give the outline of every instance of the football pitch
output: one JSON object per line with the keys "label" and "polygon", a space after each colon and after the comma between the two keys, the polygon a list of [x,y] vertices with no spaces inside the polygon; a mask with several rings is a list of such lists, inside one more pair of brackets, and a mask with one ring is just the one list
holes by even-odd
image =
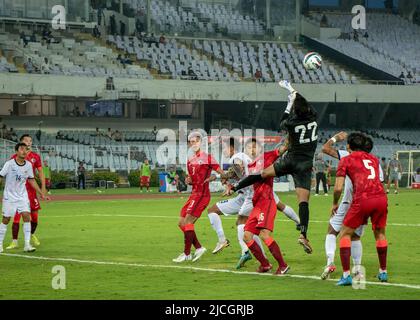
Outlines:
{"label": "football pitch", "polygon": [[[352,299],[420,299],[420,193],[413,190],[403,191],[398,195],[390,194],[387,236],[389,244],[388,259],[389,284],[380,284],[376,278],[378,263],[373,235],[369,226],[363,238],[363,265],[366,269],[366,288],[357,290],[351,287],[335,287],[341,272],[339,252],[337,247],[336,258],[337,270],[330,281],[322,281],[319,277],[326,263],[324,244],[332,200],[332,196],[311,197],[310,207],[311,217],[308,236],[314,249],[313,254],[307,255],[297,243],[298,233],[293,223],[278,211],[274,237],[278,242],[291,269],[288,276],[261,275],[254,272],[258,266],[255,258],[239,270],[234,269],[240,253],[236,237],[235,217],[222,217],[223,225],[231,246],[216,255],[210,253],[218,241],[205,212],[195,226],[201,244],[209,250],[199,261],[176,264],[171,261],[183,251],[183,236],[177,226],[179,211],[189,195],[179,195],[142,194],[142,198],[132,199],[106,198],[110,194],[140,194],[135,188],[115,191],[106,190],[101,193],[91,190],[81,192],[55,191],[50,202],[43,202],[37,234],[42,244],[34,254],[22,253],[23,233],[20,232],[20,248],[0,255],[0,271],[2,275],[0,299],[168,299],[172,300],[191,299]],[[65,270],[65,289],[54,289],[54,266],[63,266]],[[296,197],[291,193],[279,193],[280,199],[297,210]],[[66,192],[78,196],[77,200],[58,200]],[[10,224],[4,245],[8,245],[11,238]],[[211,205],[221,198],[213,194]],[[273,263],[273,258],[269,254],[269,260]]]}

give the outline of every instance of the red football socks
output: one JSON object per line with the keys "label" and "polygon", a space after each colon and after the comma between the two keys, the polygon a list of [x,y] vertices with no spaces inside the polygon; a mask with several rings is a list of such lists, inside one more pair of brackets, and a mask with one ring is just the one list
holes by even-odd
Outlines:
{"label": "red football socks", "polygon": [[343,272],[348,272],[350,271],[350,267],[351,247],[351,241],[349,237],[345,237],[340,239],[340,256],[343,269]]}
{"label": "red football socks", "polygon": [[38,223],[38,212],[34,212],[32,213],[31,214],[31,234],[34,234],[36,230]]}
{"label": "red football socks", "polygon": [[17,240],[18,238],[20,224],[18,223],[13,223],[12,228],[12,236],[13,240]]}
{"label": "red football socks", "polygon": [[280,268],[282,269],[286,267],[287,267],[287,265],[284,260],[281,252],[280,248],[274,239],[270,237],[271,238],[266,239],[265,242],[271,253],[278,263]]}
{"label": "red football socks", "polygon": [[200,242],[199,242],[194,229],[194,224],[189,224],[184,226],[184,242],[185,246],[184,247],[184,254],[186,255],[190,255],[191,251],[191,246],[194,245],[196,249],[201,248],[201,246]]}
{"label": "red football socks", "polygon": [[270,265],[268,260],[265,257],[259,245],[253,240],[251,240],[251,241],[247,243],[248,248],[250,249],[252,253],[261,264],[263,267],[267,267]]}
{"label": "red football socks", "polygon": [[381,270],[386,270],[387,260],[387,246],[388,248],[387,240],[378,240],[376,243],[376,247],[379,260],[379,262]]}

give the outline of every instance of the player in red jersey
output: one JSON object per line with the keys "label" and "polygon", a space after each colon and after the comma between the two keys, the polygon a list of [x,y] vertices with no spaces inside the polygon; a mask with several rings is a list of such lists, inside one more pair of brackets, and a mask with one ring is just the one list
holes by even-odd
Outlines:
{"label": "player in red jersey", "polygon": [[[191,260],[195,262],[206,252],[206,248],[202,247],[198,239],[194,229],[194,225],[208,205],[211,198],[209,186],[209,182],[212,180],[210,172],[215,171],[222,175],[224,174],[223,170],[212,156],[201,150],[201,145],[203,137],[201,133],[196,130],[189,134],[188,139],[193,155],[187,160],[187,167],[188,175],[185,181],[192,186],[192,191],[191,195],[181,211],[178,225],[184,235],[184,252],[172,261],[179,263]],[[191,247],[193,244],[196,249],[195,254],[191,257]]]}
{"label": "player in red jersey", "polygon": [[379,160],[374,156],[364,151],[366,144],[366,136],[361,133],[353,133],[348,136],[348,143],[347,148],[350,153],[350,155],[340,160],[337,171],[334,192],[334,198],[332,210],[334,213],[338,208],[338,204],[343,188],[346,174],[351,179],[353,186],[353,200],[344,220],[342,229],[340,233],[340,254],[343,271],[343,275],[337,285],[343,286],[352,284],[352,278],[350,274],[351,238],[357,228],[367,223],[368,219],[371,218],[372,228],[376,241],[377,252],[380,266],[378,278],[381,282],[386,282],[388,278],[386,269],[387,249],[387,241],[385,235],[385,231],[387,220],[387,197],[380,178],[379,165]]}
{"label": "player in red jersey", "polygon": [[[42,168],[42,163],[40,155],[32,151],[32,138],[29,134],[21,135],[20,142],[26,144],[30,150],[26,156],[26,160],[30,162],[32,165],[34,173],[38,172],[38,175],[41,182],[41,189],[43,194],[47,194],[46,188],[45,177]],[[39,246],[40,242],[34,234],[37,228],[38,222],[38,211],[41,209],[39,201],[36,191],[28,182],[26,185],[28,196],[30,202],[31,216],[31,238],[33,246]],[[6,248],[7,250],[14,249],[18,248],[18,238],[21,215],[18,213],[16,213],[13,224],[12,229],[12,234],[13,240],[11,244]],[[16,159],[16,154],[11,157]]]}
{"label": "player in red jersey", "polygon": [[[259,235],[264,242],[279,265],[275,274],[281,275],[285,274],[289,271],[289,267],[284,260],[280,248],[275,240],[270,236],[274,229],[274,224],[277,211],[277,207],[273,193],[273,183],[274,177],[269,177],[259,181],[254,184],[253,209],[246,223],[245,228],[244,240],[250,250],[261,264],[256,271],[262,273],[270,271],[272,267],[268,260],[265,256],[259,245],[253,239],[253,235]],[[262,170],[273,164],[287,149],[287,144],[275,150],[263,153],[258,157],[249,166],[249,174],[261,174]],[[230,185],[227,192],[239,190],[238,185],[231,187]]]}

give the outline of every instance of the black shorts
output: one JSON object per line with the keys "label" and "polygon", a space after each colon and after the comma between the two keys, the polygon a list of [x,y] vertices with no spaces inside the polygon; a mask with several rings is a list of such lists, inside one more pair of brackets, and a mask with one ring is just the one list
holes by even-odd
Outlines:
{"label": "black shorts", "polygon": [[310,191],[311,187],[311,179],[313,163],[313,160],[295,158],[286,156],[277,160],[273,165],[275,170],[276,176],[292,175],[296,188],[302,188]]}

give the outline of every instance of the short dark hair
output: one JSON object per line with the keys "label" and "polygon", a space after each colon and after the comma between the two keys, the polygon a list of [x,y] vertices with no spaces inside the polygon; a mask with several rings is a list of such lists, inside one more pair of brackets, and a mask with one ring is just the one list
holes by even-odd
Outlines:
{"label": "short dark hair", "polygon": [[368,153],[370,153],[372,151],[373,147],[373,140],[370,136],[366,135],[365,136],[365,147],[364,151]]}
{"label": "short dark hair", "polygon": [[237,150],[239,146],[239,141],[234,137],[230,137],[228,143],[229,147],[234,149],[234,151],[238,151]]}
{"label": "short dark hair", "polygon": [[26,147],[28,146],[24,143],[20,142],[16,144],[15,147],[15,151],[17,152],[18,151],[20,147]]}
{"label": "short dark hair", "polygon": [[311,108],[308,102],[307,101],[301,94],[297,93],[296,92],[296,97],[293,104],[294,113],[300,118],[304,117],[310,112]]}
{"label": "short dark hair", "polygon": [[348,137],[347,141],[351,150],[354,151],[365,151],[366,147],[366,137],[363,133],[359,132],[352,132]]}
{"label": "short dark hair", "polygon": [[255,143],[261,147],[262,147],[262,145],[260,141],[254,137],[250,138],[246,141],[244,146],[246,146],[251,143]]}
{"label": "short dark hair", "polygon": [[24,138],[28,137],[32,139],[32,136],[29,134],[24,134],[20,137],[19,141],[21,142],[25,139]]}

